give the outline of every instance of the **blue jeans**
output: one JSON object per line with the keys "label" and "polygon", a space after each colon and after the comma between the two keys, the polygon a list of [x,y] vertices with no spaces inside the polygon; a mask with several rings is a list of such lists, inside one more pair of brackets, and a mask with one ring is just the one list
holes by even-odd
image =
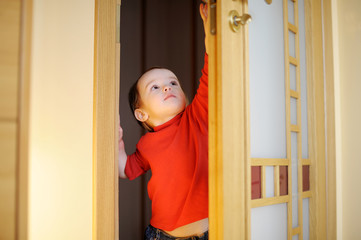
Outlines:
{"label": "blue jeans", "polygon": [[200,236],[179,237],[174,237],[170,235],[169,235],[163,231],[154,227],[150,225],[146,228],[145,232],[145,236],[144,240],[208,240],[208,231],[204,233]]}

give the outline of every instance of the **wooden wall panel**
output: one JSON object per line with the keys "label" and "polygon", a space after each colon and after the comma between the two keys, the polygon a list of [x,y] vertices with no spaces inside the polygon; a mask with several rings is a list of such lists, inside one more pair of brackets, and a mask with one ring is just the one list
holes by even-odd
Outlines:
{"label": "wooden wall panel", "polygon": [[16,205],[15,207],[16,199],[16,146],[17,124],[14,122],[0,122],[0,189],[0,239],[5,239],[10,240],[15,239],[15,227]]}
{"label": "wooden wall panel", "polygon": [[17,134],[18,124],[17,120],[18,116],[18,100],[19,96],[18,92],[19,80],[19,54],[20,32],[20,26],[21,0],[2,0],[0,3],[0,90],[0,239],[7,239],[12,240],[16,238],[16,218],[17,172]]}
{"label": "wooden wall panel", "polygon": [[93,137],[93,240],[112,239],[118,239],[117,233],[118,222],[117,205],[118,201],[115,193],[118,188],[118,178],[117,145],[117,127],[118,123],[117,112],[117,107],[118,91],[116,90],[119,86],[116,77],[117,71],[116,58],[119,54],[117,53],[116,34],[116,18],[117,0],[107,0],[105,1],[95,0],[95,32],[94,67],[94,95],[93,124],[94,128]]}
{"label": "wooden wall panel", "polygon": [[17,116],[17,108],[18,98],[17,94],[18,84],[19,38],[20,30],[20,0],[13,1],[9,0],[2,0],[0,3],[0,71],[0,119],[10,119],[14,120]]}

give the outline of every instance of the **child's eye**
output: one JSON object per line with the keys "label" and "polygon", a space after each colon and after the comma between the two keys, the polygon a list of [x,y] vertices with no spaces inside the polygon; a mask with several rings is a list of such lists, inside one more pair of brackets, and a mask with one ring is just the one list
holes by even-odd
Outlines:
{"label": "child's eye", "polygon": [[154,84],[151,88],[151,90],[154,90],[159,89],[159,86],[155,85]]}
{"label": "child's eye", "polygon": [[178,84],[178,82],[174,81],[172,81],[171,84],[173,86],[177,86]]}

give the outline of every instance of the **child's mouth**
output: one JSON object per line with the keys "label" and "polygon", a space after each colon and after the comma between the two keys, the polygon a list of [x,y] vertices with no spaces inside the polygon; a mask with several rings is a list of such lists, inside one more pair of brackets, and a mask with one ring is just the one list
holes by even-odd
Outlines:
{"label": "child's mouth", "polygon": [[175,97],[175,95],[171,94],[169,95],[167,95],[164,99],[164,101],[172,97],[176,98]]}

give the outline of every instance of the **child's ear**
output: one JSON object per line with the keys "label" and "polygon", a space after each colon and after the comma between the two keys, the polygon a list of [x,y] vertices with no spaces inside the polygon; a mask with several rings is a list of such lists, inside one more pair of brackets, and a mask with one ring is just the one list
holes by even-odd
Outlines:
{"label": "child's ear", "polygon": [[149,116],[146,112],[140,109],[135,109],[134,114],[136,119],[141,122],[144,122],[148,120]]}

